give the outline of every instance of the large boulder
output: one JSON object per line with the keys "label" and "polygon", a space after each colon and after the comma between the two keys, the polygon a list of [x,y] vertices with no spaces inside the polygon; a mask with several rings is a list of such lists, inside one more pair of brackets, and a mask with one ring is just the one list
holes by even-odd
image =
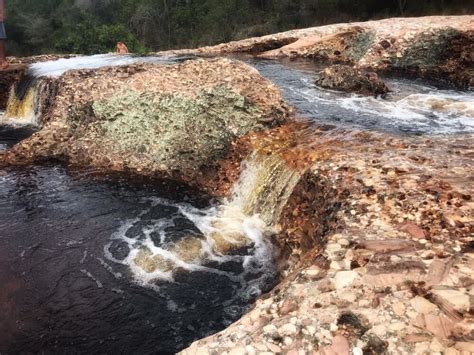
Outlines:
{"label": "large boulder", "polygon": [[[217,55],[222,54],[248,52],[256,54],[263,58],[309,58],[334,64],[348,64],[378,72],[387,72],[425,78],[448,83],[463,89],[474,88],[474,16],[469,16],[435,16],[404,18],[393,18],[374,21],[351,23],[342,23],[288,31],[261,37],[257,37],[191,50],[172,51],[173,54]],[[262,52],[266,48],[270,49]]]}
{"label": "large boulder", "polygon": [[325,69],[318,74],[316,80],[316,85],[324,88],[360,94],[363,95],[385,96],[390,91],[386,84],[380,79],[376,73],[370,72],[363,72],[347,65],[334,65]]}
{"label": "large boulder", "polygon": [[38,120],[42,126],[40,131],[29,139],[20,143],[6,154],[6,160],[12,162],[27,162],[52,159],[64,161],[77,166],[88,166],[109,171],[127,171],[147,175],[159,175],[190,180],[200,171],[212,169],[218,160],[225,157],[233,141],[251,131],[256,131],[280,124],[285,120],[289,112],[283,101],[278,89],[251,67],[241,62],[224,59],[203,60],[199,59],[175,65],[161,65],[151,64],[89,70],[80,70],[69,72],[57,79],[45,79],[50,84],[36,87],[48,87],[53,97],[44,92],[39,95],[42,115]]}

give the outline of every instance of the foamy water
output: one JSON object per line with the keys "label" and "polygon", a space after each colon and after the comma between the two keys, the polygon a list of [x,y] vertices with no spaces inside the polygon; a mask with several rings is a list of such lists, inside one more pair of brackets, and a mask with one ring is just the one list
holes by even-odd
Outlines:
{"label": "foamy water", "polygon": [[2,313],[2,321],[10,325],[16,336],[7,342],[0,342],[0,353],[34,351],[70,353],[94,351],[104,353],[176,353],[195,340],[216,332],[238,319],[258,295],[269,290],[276,281],[276,269],[273,259],[273,249],[264,235],[268,228],[258,217],[235,213],[223,202],[209,207],[211,202],[182,187],[156,181],[151,185],[141,184],[131,185],[123,181],[99,181],[87,175],[70,176],[60,167],[35,166],[3,170],[0,175],[0,252],[3,262],[0,274],[6,295],[12,295],[12,308],[19,311]]}
{"label": "foamy water", "polygon": [[[244,163],[244,172],[234,188],[231,198],[209,208],[201,209],[185,203],[177,203],[161,198],[153,198],[143,201],[147,207],[134,218],[123,221],[120,227],[111,236],[111,241],[104,247],[105,258],[111,262],[128,267],[132,281],[142,286],[159,291],[161,282],[173,282],[177,273],[190,272],[205,272],[225,277],[233,282],[241,285],[241,289],[236,293],[236,297],[249,300],[260,294],[276,274],[274,259],[276,252],[271,243],[269,236],[274,233],[273,227],[268,225],[257,215],[247,215],[243,210],[246,195],[252,192],[257,181],[253,164]],[[225,264],[234,265],[230,272],[221,266]],[[183,231],[183,219],[191,223]],[[236,268],[241,270],[240,274],[235,272]],[[155,216],[150,218],[150,212]],[[118,247],[122,252],[117,252]]]}
{"label": "foamy water", "polygon": [[450,90],[441,90],[424,83],[403,79],[386,79],[387,84],[392,91],[386,99],[367,97],[328,90],[317,87],[314,83],[314,77],[321,68],[309,62],[283,64],[273,61],[250,61],[266,77],[277,84],[282,90],[286,100],[295,107],[297,111],[304,116],[317,122],[332,123],[369,129],[414,134],[437,134],[470,133],[474,132],[474,92]]}
{"label": "foamy water", "polygon": [[108,54],[100,54],[98,55],[73,57],[33,64],[29,66],[29,73],[34,76],[39,77],[47,76],[50,77],[56,77],[60,76],[69,70],[78,69],[94,69],[109,66],[119,66],[144,63],[158,63],[167,64],[176,62],[176,57],[124,55]]}

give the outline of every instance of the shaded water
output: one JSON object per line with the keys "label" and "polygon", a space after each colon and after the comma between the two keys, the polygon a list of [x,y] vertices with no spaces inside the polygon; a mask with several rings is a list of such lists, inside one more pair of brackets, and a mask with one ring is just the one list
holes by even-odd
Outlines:
{"label": "shaded water", "polygon": [[219,330],[239,318],[253,299],[271,286],[275,279],[271,248],[249,221],[247,226],[253,234],[254,242],[227,255],[202,261],[182,261],[166,278],[159,273],[146,273],[131,261],[123,262],[146,243],[163,250],[189,235],[204,238],[202,225],[207,225],[204,218],[214,218],[213,210],[206,199],[200,199],[181,187],[163,183],[140,187],[117,181],[99,181],[87,175],[70,175],[60,167],[33,167],[20,170],[4,170],[0,172],[0,280],[2,287],[0,302],[2,317],[0,324],[0,352],[41,351],[51,352],[136,353],[174,352],[194,340]]}
{"label": "shaded water", "polygon": [[[238,184],[233,201],[214,203],[179,186],[162,183],[141,187],[121,181],[100,181],[87,174],[71,174],[57,166],[0,170],[0,283],[3,289],[0,295],[0,352],[20,352],[163,353],[177,351],[196,339],[219,330],[240,317],[257,295],[271,287],[276,277],[272,248],[266,237],[272,230],[258,217],[249,215],[254,209],[244,206],[250,201],[268,209],[268,203],[258,198],[246,198],[259,179],[264,192],[279,187],[286,190],[273,175],[282,173],[279,165],[269,161],[259,165],[249,164]],[[318,123],[330,123],[340,127],[376,130],[407,134],[461,133],[474,131],[473,93],[436,89],[426,84],[398,79],[387,79],[394,93],[385,101],[319,89],[312,84],[314,73],[321,68],[310,62],[282,62],[249,60],[251,64],[282,89],[286,100],[302,115]],[[108,55],[77,58],[32,66],[33,75],[58,75],[70,68],[93,68],[98,66],[127,64],[138,57]],[[5,149],[33,132],[30,127],[0,126],[0,149]],[[175,61],[171,59],[147,57],[149,61]],[[297,179],[291,173],[283,171],[291,181]],[[269,171],[259,171],[259,166],[266,166]]]}

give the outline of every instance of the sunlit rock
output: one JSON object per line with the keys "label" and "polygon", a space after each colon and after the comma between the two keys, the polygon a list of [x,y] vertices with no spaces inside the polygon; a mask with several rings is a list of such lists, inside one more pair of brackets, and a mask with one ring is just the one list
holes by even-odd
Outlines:
{"label": "sunlit rock", "polygon": [[[158,65],[148,64],[87,70],[70,71],[55,79],[47,79],[54,84],[54,90],[48,90],[50,97],[43,95],[39,101],[40,110],[36,110],[40,132],[8,153],[6,162],[58,159],[79,166],[91,166],[107,171],[132,172],[143,175],[158,175],[190,181],[201,171],[212,169],[220,159],[225,157],[233,141],[251,131],[258,131],[284,122],[289,112],[278,89],[255,70],[241,62],[224,59],[206,60],[198,59],[175,65]],[[14,107],[31,107],[30,102],[22,102]]]}

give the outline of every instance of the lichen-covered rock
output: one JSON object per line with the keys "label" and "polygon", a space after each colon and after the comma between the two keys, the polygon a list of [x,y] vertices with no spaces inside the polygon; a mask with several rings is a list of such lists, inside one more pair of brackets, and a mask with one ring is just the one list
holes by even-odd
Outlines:
{"label": "lichen-covered rock", "polygon": [[42,128],[37,134],[16,146],[5,155],[5,160],[14,163],[56,159],[78,166],[89,166],[108,171],[130,172],[152,176],[157,174],[189,182],[202,171],[212,170],[219,160],[225,157],[233,141],[251,131],[256,131],[277,125],[285,120],[290,111],[281,98],[279,90],[252,68],[241,62],[225,59],[201,60],[188,61],[177,65],[159,65],[153,64],[74,71],[65,74],[49,85],[54,97],[40,100],[42,105],[42,117],[38,119]]}
{"label": "lichen-covered rock", "polygon": [[316,85],[324,88],[349,92],[365,95],[384,96],[389,92],[389,89],[384,82],[380,79],[376,73],[370,72],[362,72],[349,66],[343,65],[333,65],[320,72],[317,76],[316,81]]}

